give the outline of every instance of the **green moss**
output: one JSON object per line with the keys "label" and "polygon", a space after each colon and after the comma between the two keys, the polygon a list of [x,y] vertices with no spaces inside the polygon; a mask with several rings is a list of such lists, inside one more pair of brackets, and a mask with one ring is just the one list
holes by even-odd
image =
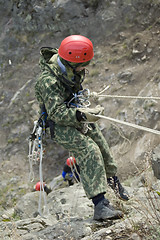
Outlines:
{"label": "green moss", "polygon": [[8,139],[8,144],[14,144],[19,142],[21,140],[17,137],[13,138]]}
{"label": "green moss", "polygon": [[10,222],[12,220],[8,218],[6,219],[1,220],[4,222]]}
{"label": "green moss", "polygon": [[28,92],[26,92],[26,97],[29,97],[30,95],[30,93]]}
{"label": "green moss", "polygon": [[155,106],[155,103],[153,102],[146,102],[143,107],[144,111],[145,110],[151,109],[150,108]]}
{"label": "green moss", "polygon": [[8,185],[0,189],[0,204],[2,207],[3,208],[6,204],[6,196],[8,193],[9,191],[10,193],[10,187],[11,189],[12,185]]}
{"label": "green moss", "polygon": [[160,196],[160,192],[158,191],[155,192]]}
{"label": "green moss", "polygon": [[[23,188],[18,189],[19,184],[22,184],[22,181],[21,183],[17,183],[16,185],[13,183],[9,183],[4,187],[0,188],[0,205],[1,209],[6,209],[6,205],[8,207],[14,207],[16,205],[17,201],[19,198],[27,193],[27,189]],[[16,192],[16,194],[14,197],[14,192]],[[13,213],[13,217],[15,217],[14,215]],[[9,197],[12,196],[11,198]]]}
{"label": "green moss", "polygon": [[126,43],[124,42],[122,46],[123,49],[127,49],[128,47]]}
{"label": "green moss", "polygon": [[20,215],[19,217],[15,211],[12,216],[12,219],[17,220],[15,221],[21,220]]}
{"label": "green moss", "polygon": [[4,100],[5,96],[3,94],[0,99],[2,100],[0,101]]}
{"label": "green moss", "polygon": [[10,122],[5,122],[7,123],[2,124],[2,127],[9,127],[10,126]]}

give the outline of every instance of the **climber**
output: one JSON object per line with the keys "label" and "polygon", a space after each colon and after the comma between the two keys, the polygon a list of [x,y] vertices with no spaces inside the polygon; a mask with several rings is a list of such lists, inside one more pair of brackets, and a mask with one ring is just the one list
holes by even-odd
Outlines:
{"label": "climber", "polygon": [[73,185],[74,183],[74,181],[78,181],[79,183],[80,179],[79,177],[80,171],[79,166],[78,166],[74,157],[69,157],[66,161],[63,168],[62,176],[64,180],[64,181],[68,181],[69,186]]}
{"label": "climber", "polygon": [[92,199],[94,206],[94,219],[98,220],[117,219],[123,217],[123,213],[120,211],[113,208],[105,197],[107,181],[107,177],[110,178],[110,186],[114,189],[116,189],[123,200],[128,200],[129,198],[128,194],[119,181],[118,177],[116,176],[117,168],[110,153],[108,145],[98,126],[97,122],[99,118],[97,115],[102,113],[104,108],[99,105],[91,109],[85,101],[87,91],[81,87],[85,77],[85,69],[90,62],[94,55],[92,42],[86,37],[79,35],[72,35],[65,38],[61,43],[59,49],[48,47],[41,48],[40,55],[40,65],[42,71],[35,85],[35,93],[41,109],[43,105],[48,115],[47,119],[52,122],[52,135],[53,141],[59,144],[73,154],[80,169],[81,181],[86,194],[89,199]]}
{"label": "climber", "polygon": [[52,191],[51,188],[50,189],[44,181],[43,183],[43,187],[42,186],[40,182],[41,181],[37,182],[35,186],[34,187],[35,192],[36,191],[40,191],[44,189],[41,189],[44,188],[45,193],[46,191],[47,195]]}

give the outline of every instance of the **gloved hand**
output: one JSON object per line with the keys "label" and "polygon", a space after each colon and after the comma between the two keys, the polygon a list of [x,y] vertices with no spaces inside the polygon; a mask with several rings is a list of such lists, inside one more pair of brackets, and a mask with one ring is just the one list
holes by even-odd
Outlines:
{"label": "gloved hand", "polygon": [[103,107],[99,105],[98,105],[94,108],[80,108],[79,111],[84,114],[85,118],[82,120],[85,120],[87,122],[95,122],[99,120],[99,117],[95,115],[102,114],[103,110],[104,112],[104,107]]}

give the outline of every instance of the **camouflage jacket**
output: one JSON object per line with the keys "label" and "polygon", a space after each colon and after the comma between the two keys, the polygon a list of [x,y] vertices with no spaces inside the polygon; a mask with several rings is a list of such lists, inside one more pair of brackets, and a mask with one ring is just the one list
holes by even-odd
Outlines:
{"label": "camouflage jacket", "polygon": [[57,60],[58,54],[58,50],[51,48],[42,48],[40,53],[41,55],[39,64],[40,62],[41,73],[36,83],[35,87],[35,91],[36,97],[39,103],[40,107],[44,104],[48,115],[48,119],[54,121],[55,124],[65,126],[69,126],[80,127],[83,125],[76,119],[76,108],[71,108],[66,106],[66,100],[73,97],[72,91],[74,93],[81,90],[81,86],[80,81],[73,84],[73,82],[67,81],[66,76],[64,80],[64,76],[62,70],[58,64]]}

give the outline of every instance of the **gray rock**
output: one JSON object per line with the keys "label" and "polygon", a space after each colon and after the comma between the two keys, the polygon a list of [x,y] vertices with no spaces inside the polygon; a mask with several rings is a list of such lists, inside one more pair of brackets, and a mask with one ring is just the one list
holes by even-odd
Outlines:
{"label": "gray rock", "polygon": [[37,211],[38,210],[38,206],[39,192],[30,192],[32,193],[28,193],[23,196],[20,201],[18,201],[15,207],[15,215],[21,218],[22,219],[28,218],[32,218]]}
{"label": "gray rock", "polygon": [[131,70],[128,69],[128,70],[120,72],[121,73],[118,73],[117,77],[120,83],[123,84],[130,82],[133,74]]}
{"label": "gray rock", "polygon": [[132,233],[129,239],[132,240],[141,240],[141,237],[136,233]]}
{"label": "gray rock", "polygon": [[160,145],[157,146],[157,147],[153,149],[152,160],[151,158],[153,173],[154,171],[154,176],[158,179],[160,179]]}

